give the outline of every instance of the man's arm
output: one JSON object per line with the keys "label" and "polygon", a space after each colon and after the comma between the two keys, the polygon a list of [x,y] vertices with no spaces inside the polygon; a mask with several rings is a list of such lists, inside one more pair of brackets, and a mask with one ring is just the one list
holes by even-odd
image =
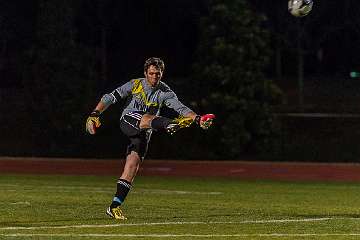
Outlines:
{"label": "man's arm", "polygon": [[103,95],[103,96],[96,106],[87,119],[86,124],[86,131],[91,134],[95,134],[96,130],[96,128],[100,127],[101,124],[99,118],[101,114],[102,113],[111,105],[117,102],[121,99],[126,97],[131,93],[132,87],[132,81],[130,81],[119,87],[110,93]]}
{"label": "man's arm", "polygon": [[173,91],[169,90],[168,91],[164,93],[164,104],[168,107],[174,110],[180,115],[186,117],[190,117],[194,120],[197,114],[189,108],[179,101],[176,95]]}
{"label": "man's arm", "polygon": [[95,111],[99,112],[99,114],[100,114],[106,110],[111,104],[107,104],[107,103],[102,101],[101,99],[96,106],[94,110]]}
{"label": "man's arm", "polygon": [[211,126],[212,122],[215,118],[215,114],[206,114],[201,116],[196,113],[179,101],[176,95],[173,91],[169,91],[166,96],[165,101],[164,100],[166,106],[171,108],[178,112],[181,116],[183,116],[187,118],[190,118],[203,129],[207,129]]}
{"label": "man's arm", "polygon": [[184,117],[188,117],[195,121],[195,120],[198,115],[199,114],[194,113],[196,112],[190,111],[192,112],[188,112],[187,115],[186,113]]}
{"label": "man's arm", "polygon": [[110,105],[117,103],[117,102],[131,94],[132,89],[133,85],[133,81],[130,81],[117,88],[113,91],[110,93],[103,95],[101,99],[95,108],[94,111],[99,111],[100,114],[106,110]]}

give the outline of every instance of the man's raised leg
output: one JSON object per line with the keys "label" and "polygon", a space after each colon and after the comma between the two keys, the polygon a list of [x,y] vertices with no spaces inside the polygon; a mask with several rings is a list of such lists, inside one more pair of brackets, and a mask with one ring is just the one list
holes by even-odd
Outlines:
{"label": "man's raised leg", "polygon": [[140,124],[140,128],[143,129],[151,128],[157,130],[165,129],[168,133],[172,134],[179,130],[180,129],[185,127],[189,127],[193,122],[193,119],[189,117],[181,117],[174,119],[170,119],[165,117],[146,114],[144,114],[141,120]]}

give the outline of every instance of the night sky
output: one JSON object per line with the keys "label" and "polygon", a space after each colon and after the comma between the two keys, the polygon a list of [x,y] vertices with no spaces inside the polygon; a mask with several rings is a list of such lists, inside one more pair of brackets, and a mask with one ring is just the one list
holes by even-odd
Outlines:
{"label": "night sky", "polygon": [[[75,33],[77,40],[93,48],[101,47],[101,29],[106,29],[107,66],[108,82],[109,87],[120,81],[124,81],[132,77],[137,77],[141,72],[144,59],[150,56],[160,56],[166,61],[166,75],[173,77],[183,77],[191,74],[195,51],[198,43],[198,31],[200,18],[207,14],[209,5],[207,0],[192,1],[188,0],[180,0],[168,1],[162,0],[154,1],[108,0],[102,1],[90,0],[76,1],[75,24]],[[296,66],[297,60],[296,56],[297,26],[301,27],[305,61],[305,76],[309,78],[313,77],[322,78],[333,77],[348,78],[350,71],[360,71],[359,63],[360,59],[360,45],[356,43],[360,36],[360,15],[357,11],[360,7],[359,1],[352,0],[336,1],[315,1],[313,10],[309,16],[299,19],[292,16],[287,12],[287,0],[277,1],[258,0],[250,2],[254,12],[267,16],[267,20],[262,25],[272,33],[271,49],[275,52],[276,46],[275,39],[282,38],[282,75],[296,78],[297,72]],[[22,59],[36,41],[39,24],[38,18],[39,2],[34,0],[18,0],[10,1],[2,0],[0,4],[0,59],[1,87],[17,87],[21,85],[21,70],[24,66]],[[266,71],[267,76],[276,80],[275,59],[274,55]]]}
{"label": "night sky", "polygon": [[[141,73],[143,63],[146,58],[152,56],[163,57],[167,64],[167,73],[173,75],[182,75],[189,73],[193,55],[197,41],[197,30],[199,18],[205,11],[206,6],[199,1],[194,2],[189,0],[175,1],[103,1],[88,0],[79,2],[79,6],[75,15],[76,36],[79,41],[91,47],[100,47],[101,41],[101,27],[106,29],[107,59],[109,78],[115,78],[119,76],[125,79],[132,77],[137,73]],[[16,0],[14,1],[1,1],[0,6],[1,15],[0,22],[0,31],[7,33],[0,38],[2,42],[1,60],[5,62],[3,66],[1,86],[10,86],[19,83],[18,68],[22,64],[19,56],[24,54],[36,40],[36,36],[39,25],[37,13],[38,9],[38,1]]]}

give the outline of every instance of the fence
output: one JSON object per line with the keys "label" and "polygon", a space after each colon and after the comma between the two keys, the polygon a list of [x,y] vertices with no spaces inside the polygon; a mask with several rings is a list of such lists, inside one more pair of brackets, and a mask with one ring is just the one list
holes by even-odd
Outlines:
{"label": "fence", "polygon": [[279,155],[282,160],[291,161],[341,162],[356,162],[360,161],[360,114],[311,113],[285,113],[278,115],[280,126],[280,130],[281,134],[280,139]]}

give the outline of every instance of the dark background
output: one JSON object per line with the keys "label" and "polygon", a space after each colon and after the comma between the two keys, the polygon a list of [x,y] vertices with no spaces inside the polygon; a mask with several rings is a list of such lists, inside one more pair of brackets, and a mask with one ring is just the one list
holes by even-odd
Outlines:
{"label": "dark background", "polygon": [[[157,132],[153,138],[149,154],[150,158],[206,159],[239,159],[323,161],[358,161],[359,151],[359,78],[350,78],[350,72],[359,71],[360,49],[360,24],[359,1],[352,0],[336,1],[315,1],[313,11],[305,18],[295,18],[288,13],[286,0],[270,1],[264,0],[248,1],[246,8],[254,15],[264,17],[258,26],[268,32],[265,49],[269,58],[261,73],[282,91],[281,101],[271,102],[271,120],[276,122],[274,131],[266,135],[272,142],[266,142],[267,147],[255,147],[265,143],[258,137],[249,142],[227,143],[221,140],[226,132],[220,125],[233,115],[233,111],[224,112],[208,105],[197,105],[192,101],[201,101],[217,91],[217,86],[209,80],[209,91],[201,94],[197,91],[199,83],[194,65],[199,61],[199,46],[203,45],[201,20],[208,16],[215,1],[198,0],[148,1],[83,0],[69,1],[1,0],[0,5],[0,155],[31,156],[98,157],[123,157],[126,143],[117,126],[120,106],[114,106],[103,115],[103,126],[96,137],[86,135],[83,130],[86,118],[103,94],[112,90],[132,78],[141,77],[144,59],[154,56],[162,57],[166,64],[164,79],[185,103],[197,111],[222,113],[213,133],[205,133],[193,127],[171,137]],[[288,113],[323,113],[328,115],[292,115]],[[239,150],[230,155],[227,144]],[[231,0],[223,3],[230,6],[236,1]],[[172,116],[172,112],[166,109],[162,113]]]}

